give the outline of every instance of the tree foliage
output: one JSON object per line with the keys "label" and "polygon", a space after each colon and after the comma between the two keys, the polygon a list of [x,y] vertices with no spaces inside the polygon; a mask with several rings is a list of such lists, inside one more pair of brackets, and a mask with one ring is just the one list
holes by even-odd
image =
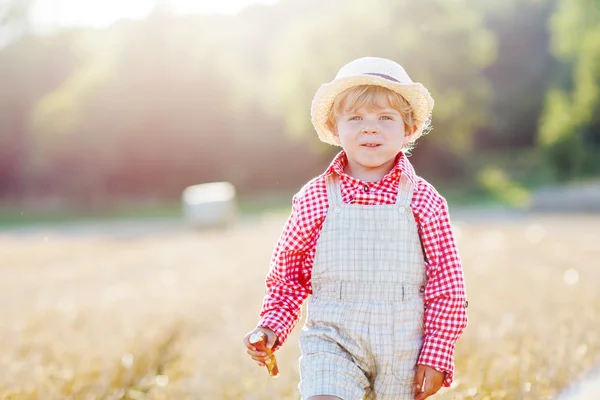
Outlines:
{"label": "tree foliage", "polygon": [[468,6],[465,0],[437,0],[417,2],[382,0],[370,2],[351,2],[353,6],[341,13],[336,1],[319,1],[321,12],[309,14],[298,19],[280,39],[273,51],[273,85],[271,93],[277,97],[275,112],[286,115],[286,128],[291,133],[301,135],[312,130],[307,110],[314,93],[321,84],[331,80],[341,66],[355,58],[367,55],[391,58],[400,62],[415,81],[420,81],[428,87],[436,102],[433,120],[438,141],[452,151],[464,154],[471,149],[471,135],[485,123],[485,104],[489,91],[481,70],[493,60],[495,53],[493,36],[482,25],[482,16]]}
{"label": "tree foliage", "polygon": [[[490,149],[517,146],[536,149],[535,131],[545,101],[539,144],[550,155],[569,147],[569,154],[586,154],[586,143],[598,143],[598,79],[597,0],[513,0],[500,3],[489,0],[378,0],[370,1],[298,0],[282,0],[274,6],[253,6],[234,16],[176,16],[159,7],[144,21],[121,21],[106,29],[74,29],[37,37],[24,31],[0,51],[0,197],[55,197],[78,204],[102,204],[125,197],[175,198],[186,185],[215,180],[230,180],[242,193],[279,189],[293,190],[325,167],[335,148],[320,144],[310,123],[310,102],[319,85],[332,79],[343,64],[365,55],[388,57],[401,62],[413,79],[426,84],[435,99],[432,133],[421,139],[413,157],[420,171],[433,180],[463,178],[472,157]],[[551,14],[552,48],[560,64],[549,54],[546,21]],[[548,161],[559,167],[565,159],[556,155]],[[9,22],[2,13],[0,30]],[[13,11],[10,21],[21,21]],[[546,95],[551,81],[555,87]]]}
{"label": "tree foliage", "polygon": [[569,178],[592,172],[600,172],[600,163],[597,159],[600,155],[600,117],[598,113],[600,106],[600,2],[596,0],[559,0],[557,8],[550,22],[552,37],[552,51],[564,64],[569,73],[558,77],[555,86],[548,92],[545,111],[541,118],[539,141],[544,148],[550,163],[560,178]]}

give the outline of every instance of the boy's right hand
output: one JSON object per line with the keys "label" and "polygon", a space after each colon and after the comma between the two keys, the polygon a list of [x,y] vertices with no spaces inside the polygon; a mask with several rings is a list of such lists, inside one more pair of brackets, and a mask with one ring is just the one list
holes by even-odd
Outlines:
{"label": "boy's right hand", "polygon": [[262,351],[257,350],[250,342],[250,338],[253,334],[260,333],[264,333],[267,338],[267,348],[272,349],[277,339],[277,335],[270,329],[262,327],[258,327],[246,334],[243,340],[244,343],[247,348],[247,353],[257,362],[259,366],[266,366],[265,362],[268,357],[267,353]]}

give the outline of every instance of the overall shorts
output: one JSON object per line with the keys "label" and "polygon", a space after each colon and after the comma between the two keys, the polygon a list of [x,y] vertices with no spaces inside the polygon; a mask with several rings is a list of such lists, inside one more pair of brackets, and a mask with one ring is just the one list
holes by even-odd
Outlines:
{"label": "overall shorts", "polygon": [[415,219],[410,206],[414,190],[411,183],[403,173],[400,178],[396,205],[356,205],[343,203],[338,179],[332,175],[327,177],[327,186],[329,207],[318,242],[312,273],[312,296],[308,299],[306,322],[300,334],[300,394],[304,400],[315,395],[332,395],[347,400],[401,400],[414,398],[413,383],[417,360],[422,346],[424,309],[423,295],[426,281],[425,261]]}

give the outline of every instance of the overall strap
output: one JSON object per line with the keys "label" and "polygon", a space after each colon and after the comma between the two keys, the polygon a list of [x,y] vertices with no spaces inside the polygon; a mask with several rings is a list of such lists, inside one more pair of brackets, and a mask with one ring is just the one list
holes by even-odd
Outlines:
{"label": "overall strap", "polygon": [[405,173],[401,173],[400,180],[399,178],[398,192],[396,202],[397,205],[401,205],[406,207],[410,207],[412,201],[414,190],[413,186],[411,182]]}
{"label": "overall strap", "polygon": [[342,204],[341,187],[340,189],[339,178],[333,173],[326,176],[326,184],[327,188],[328,202],[330,206],[340,205]]}

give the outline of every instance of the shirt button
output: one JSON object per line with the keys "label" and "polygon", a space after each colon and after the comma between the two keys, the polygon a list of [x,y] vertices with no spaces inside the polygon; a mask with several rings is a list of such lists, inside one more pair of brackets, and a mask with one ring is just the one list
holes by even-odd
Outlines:
{"label": "shirt button", "polygon": [[402,206],[398,208],[399,212],[402,214],[404,214],[406,211],[405,207]]}
{"label": "shirt button", "polygon": [[425,286],[421,286],[419,290],[421,292],[419,293],[424,293],[425,291]]}
{"label": "shirt button", "polygon": [[339,213],[338,214],[341,212],[341,207],[337,206],[335,208],[335,213]]}
{"label": "shirt button", "polygon": [[365,193],[366,192],[369,192],[369,188],[368,185],[364,185],[363,189]]}

